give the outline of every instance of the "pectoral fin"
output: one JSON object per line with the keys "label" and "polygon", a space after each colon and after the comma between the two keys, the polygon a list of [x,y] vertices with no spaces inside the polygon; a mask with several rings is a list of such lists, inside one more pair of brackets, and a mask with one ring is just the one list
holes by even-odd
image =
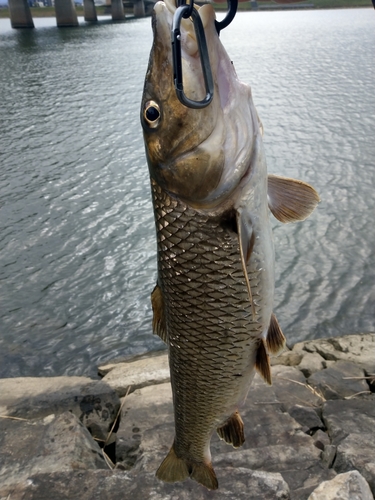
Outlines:
{"label": "pectoral fin", "polygon": [[253,320],[255,320],[256,312],[251,290],[250,282],[247,270],[247,265],[250,259],[254,244],[255,240],[255,236],[253,231],[251,219],[249,215],[244,210],[237,210],[237,230],[239,243],[240,255],[242,267],[250,302],[251,304]]}
{"label": "pectoral fin", "polygon": [[272,213],[280,222],[287,223],[305,220],[313,211],[321,199],[318,194],[312,186],[302,181],[285,177],[268,174],[268,204]]}
{"label": "pectoral fin", "polygon": [[164,311],[164,303],[161,288],[157,285],[156,285],[151,295],[151,301],[153,312],[153,323],[152,325],[154,334],[157,335],[166,343],[168,342]]}
{"label": "pectoral fin", "polygon": [[272,313],[270,323],[267,334],[266,340],[268,351],[273,354],[277,354],[278,353],[285,348],[286,340],[283,334],[275,315]]}

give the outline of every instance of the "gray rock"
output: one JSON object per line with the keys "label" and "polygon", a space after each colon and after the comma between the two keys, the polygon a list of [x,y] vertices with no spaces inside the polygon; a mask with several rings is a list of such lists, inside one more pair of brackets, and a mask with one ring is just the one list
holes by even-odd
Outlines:
{"label": "gray rock", "polygon": [[367,371],[369,373],[375,373],[375,333],[370,333],[366,334],[362,334],[346,335],[341,337],[324,339],[319,339],[298,343],[293,348],[294,352],[304,351],[311,352],[318,352],[324,359],[336,361],[340,360],[351,361]]}
{"label": "gray rock", "polygon": [[325,469],[319,464],[315,464],[308,467],[304,467],[300,470],[282,471],[281,473],[284,479],[287,483],[291,491],[291,500],[306,500],[312,491],[323,481],[329,480],[336,476],[336,472],[332,469]]}
{"label": "gray rock", "polygon": [[303,357],[303,354],[298,352],[290,351],[286,351],[277,356],[271,356],[271,365],[274,366],[279,365],[290,366],[294,366],[299,365]]}
{"label": "gray rock", "polygon": [[337,447],[334,445],[330,445],[326,444],[324,448],[322,455],[322,463],[323,467],[328,468],[330,468],[332,465],[336,456]]}
{"label": "gray rock", "polygon": [[146,359],[156,358],[160,356],[167,356],[167,350],[165,349],[161,351],[155,351],[129,357],[120,358],[112,361],[106,364],[98,366],[98,373],[102,378],[115,368],[122,364],[126,364],[134,362],[139,360]]}
{"label": "gray rock", "polygon": [[227,500],[286,500],[290,498],[288,486],[280,475],[246,469],[238,469],[224,468],[218,471],[219,481],[219,490],[211,492],[195,482],[188,480],[182,483],[166,484],[158,481],[153,473],[142,472],[133,470],[129,472],[111,471],[80,471],[45,474],[37,474],[13,488],[0,487],[0,496],[14,500],[110,500],[122,498],[136,500],[161,500],[165,499],[178,500]]}
{"label": "gray rock", "polygon": [[152,357],[118,364],[106,374],[102,380],[115,390],[120,397],[125,396],[130,386],[131,391],[148,386],[166,383],[170,380],[170,373],[167,353],[161,355]]}
{"label": "gray rock", "polygon": [[[117,460],[122,462],[129,467],[133,465],[141,457],[142,453],[146,455],[150,453],[156,467],[168,452],[173,442],[174,428],[174,418],[172,398],[172,393],[170,383],[167,383],[156,386],[152,386],[139,389],[125,398],[124,405],[122,409],[121,422],[117,434],[117,445],[116,450]],[[156,430],[163,423],[169,428],[168,435],[164,438],[159,435]],[[142,442],[142,450],[140,447]]]}
{"label": "gray rock", "polygon": [[[314,373],[322,369],[326,366],[324,365],[325,361],[324,358],[317,353],[306,353],[302,358],[301,362],[298,365],[298,367],[302,372],[306,378],[310,377]],[[297,354],[299,353],[294,353]]]}
{"label": "gray rock", "polygon": [[51,414],[59,414],[69,411],[75,414],[80,421],[88,428],[95,438],[105,440],[111,428],[120,407],[120,401],[116,393],[103,381],[95,381],[85,377],[41,377],[39,378],[18,378],[0,379],[0,414],[29,419],[41,418]]}
{"label": "gray rock", "polygon": [[374,401],[370,401],[355,399],[350,400],[337,400],[327,401],[323,406],[322,413],[322,417],[333,444],[339,444],[344,438],[350,434],[354,434],[359,432],[371,435],[374,442],[375,438],[375,406]]}
{"label": "gray rock", "polygon": [[314,408],[298,405],[294,405],[288,409],[288,413],[303,427],[307,428],[310,431],[317,429],[323,429],[324,425],[320,418],[318,417],[317,413]]}
{"label": "gray rock", "polygon": [[319,449],[324,450],[328,444],[329,446],[330,444],[330,439],[327,433],[326,433],[319,429],[318,431],[314,433],[312,437],[314,442],[314,445]]}
{"label": "gray rock", "polygon": [[338,361],[333,367],[317,372],[308,378],[308,383],[318,391],[320,391],[326,399],[342,399],[346,397],[350,397],[358,393],[369,392],[369,387],[366,380],[359,378],[365,376],[364,370],[360,368],[351,362],[342,361]]}
{"label": "gray rock", "polygon": [[352,471],[345,474],[340,474],[331,480],[330,481],[326,481],[319,485],[309,497],[308,500],[374,500],[368,484],[358,471]]}
{"label": "gray rock", "polygon": [[66,412],[56,417],[52,416],[46,419],[33,422],[9,419],[0,419],[0,484],[4,486],[18,483],[39,472],[53,472],[80,469],[89,469],[108,468],[99,447],[87,430],[72,413]]}
{"label": "gray rock", "polygon": [[337,450],[336,458],[334,463],[334,467],[337,472],[346,472],[355,469],[357,470],[365,477],[372,487],[373,492],[375,495],[374,483],[375,485],[375,440],[374,433],[370,434],[359,432],[355,434],[350,434],[338,445]]}
{"label": "gray rock", "polygon": [[278,401],[282,404],[282,408],[286,411],[296,404],[304,406],[319,407],[322,403],[323,399],[307,384],[304,376],[300,370],[296,367],[278,366],[272,368],[273,387],[272,387]]}

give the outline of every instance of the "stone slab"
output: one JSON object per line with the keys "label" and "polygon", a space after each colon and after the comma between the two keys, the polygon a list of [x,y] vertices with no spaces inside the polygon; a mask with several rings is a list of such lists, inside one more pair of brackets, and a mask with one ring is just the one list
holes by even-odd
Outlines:
{"label": "stone slab", "polygon": [[120,397],[125,396],[129,388],[131,392],[138,389],[152,385],[164,384],[170,380],[170,373],[167,353],[159,356],[154,356],[150,358],[138,359],[132,362],[119,363],[104,376],[103,381],[116,391]]}
{"label": "stone slab", "polygon": [[106,439],[120,407],[120,402],[119,398],[113,389],[103,381],[90,379],[85,377],[36,377],[24,378],[18,378],[0,379],[0,415],[4,415],[30,419],[41,418],[51,414],[59,414],[69,411],[76,415],[79,420],[89,429],[93,436],[99,439]]}
{"label": "stone slab", "polygon": [[57,416],[52,415],[43,420],[27,421],[0,418],[0,485],[4,486],[18,483],[41,471],[46,472],[54,472],[78,469],[89,469],[108,468],[103,457],[101,450],[88,431],[72,413],[67,412]]}
{"label": "stone slab", "polygon": [[289,500],[290,496],[289,489],[280,474],[274,474],[246,469],[238,469],[224,468],[219,471],[219,489],[213,493],[190,479],[182,483],[166,484],[158,481],[153,473],[134,471],[127,472],[113,471],[81,471],[37,474],[13,488],[9,488],[0,486],[0,498],[8,498],[15,500],[105,500],[121,499],[142,500],[148,499],[153,500],[173,499],[184,500],[234,500]]}
{"label": "stone slab", "polygon": [[322,482],[307,499],[309,500],[374,500],[368,484],[358,471],[352,471],[347,473],[338,475],[329,481]]}
{"label": "stone slab", "polygon": [[362,433],[360,428],[357,433],[350,434],[344,439],[340,443],[337,447],[336,458],[333,465],[337,472],[346,472],[354,469],[359,471],[366,479],[372,489],[373,494],[375,495],[375,438],[374,433]]}
{"label": "stone slab", "polygon": [[364,370],[353,363],[348,361],[338,361],[332,367],[316,372],[308,378],[308,383],[320,392],[321,392],[325,399],[342,399],[348,397],[352,397],[357,394],[366,393],[370,393],[369,386],[364,378],[365,374]]}
{"label": "stone slab", "polygon": [[322,417],[333,444],[338,444],[346,437],[350,434],[359,432],[371,435],[375,442],[375,400],[366,400],[352,399],[350,400],[336,400],[328,401],[323,405],[322,412]]}
{"label": "stone slab", "polygon": [[360,334],[346,335],[340,337],[314,340],[297,343],[293,347],[294,352],[304,351],[311,352],[318,352],[324,359],[336,361],[340,360],[351,361],[366,370],[367,373],[375,374],[375,333]]}

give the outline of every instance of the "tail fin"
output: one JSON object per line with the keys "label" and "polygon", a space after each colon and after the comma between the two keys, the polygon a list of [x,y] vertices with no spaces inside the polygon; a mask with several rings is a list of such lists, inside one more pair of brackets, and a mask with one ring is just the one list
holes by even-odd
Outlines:
{"label": "tail fin", "polygon": [[215,490],[218,489],[218,481],[214,470],[211,463],[207,464],[202,463],[198,463],[193,465],[192,469],[191,478],[193,479],[207,488],[211,490]]}
{"label": "tail fin", "polygon": [[168,483],[172,483],[185,480],[190,476],[188,465],[186,463],[183,459],[177,457],[173,445],[170,450],[168,454],[157,470],[156,475],[158,479]]}
{"label": "tail fin", "polygon": [[172,483],[182,481],[190,477],[207,488],[213,490],[218,488],[218,482],[213,468],[211,463],[207,464],[203,463],[189,463],[177,456],[174,449],[174,444],[168,454],[156,472],[156,476],[158,479],[168,483]]}

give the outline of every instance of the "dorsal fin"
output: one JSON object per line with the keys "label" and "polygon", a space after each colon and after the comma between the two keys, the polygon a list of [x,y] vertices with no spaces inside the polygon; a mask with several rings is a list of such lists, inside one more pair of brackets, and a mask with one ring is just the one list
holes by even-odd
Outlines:
{"label": "dorsal fin", "polygon": [[264,380],[270,385],[272,385],[272,381],[270,365],[269,357],[267,353],[264,340],[260,338],[259,345],[257,350],[256,357],[255,367]]}
{"label": "dorsal fin", "polygon": [[302,181],[290,178],[268,174],[268,204],[272,213],[280,222],[287,223],[305,220],[313,211],[321,199],[318,194],[312,186]]}
{"label": "dorsal fin", "polygon": [[161,290],[157,283],[151,295],[151,301],[153,312],[153,321],[152,325],[154,334],[157,335],[166,343],[168,342],[164,311],[164,302]]}
{"label": "dorsal fin", "polygon": [[273,354],[277,354],[278,353],[285,348],[286,340],[283,334],[275,315],[272,313],[267,335],[266,340],[268,351]]}
{"label": "dorsal fin", "polygon": [[256,312],[251,290],[250,282],[247,270],[247,263],[249,262],[253,248],[255,240],[255,236],[252,227],[251,219],[246,212],[242,210],[238,210],[236,218],[237,222],[237,229],[239,244],[241,263],[244,276],[251,306],[253,319],[255,321]]}

